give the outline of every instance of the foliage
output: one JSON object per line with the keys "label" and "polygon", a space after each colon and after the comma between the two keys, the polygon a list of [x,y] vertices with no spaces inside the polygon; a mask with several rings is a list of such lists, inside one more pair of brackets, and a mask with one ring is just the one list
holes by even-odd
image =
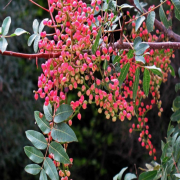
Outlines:
{"label": "foliage", "polygon": [[[48,2],[48,10],[35,3],[36,5],[49,12],[52,20],[46,19],[41,22],[40,27],[38,21],[34,19],[33,26],[34,34],[31,35],[28,41],[28,46],[34,42],[34,51],[38,53],[38,47],[40,53],[33,55],[29,55],[29,58],[36,57],[36,64],[39,57],[48,57],[47,61],[41,65],[43,72],[38,80],[38,90],[33,92],[36,100],[40,97],[45,99],[44,108],[44,115],[36,110],[35,117],[37,123],[43,134],[33,130],[26,131],[26,135],[35,147],[25,146],[26,155],[36,163],[42,163],[41,166],[34,164],[27,165],[25,169],[28,173],[35,175],[40,173],[40,179],[44,178],[57,179],[66,180],[70,175],[69,167],[72,166],[72,159],[69,158],[66,152],[68,143],[78,140],[71,127],[74,115],[81,121],[81,117],[80,108],[86,109],[88,104],[95,103],[99,107],[98,111],[100,114],[103,110],[107,120],[111,117],[114,123],[118,118],[123,122],[126,118],[131,120],[133,116],[137,116],[137,124],[132,124],[132,128],[128,129],[131,134],[133,130],[140,131],[139,138],[141,145],[149,151],[149,155],[154,157],[156,161],[156,150],[151,141],[152,136],[149,132],[148,119],[145,114],[152,109],[152,104],[157,104],[159,109],[158,115],[161,116],[162,111],[159,91],[161,83],[167,81],[167,75],[169,71],[174,75],[169,58],[173,56],[173,51],[168,48],[169,44],[165,48],[164,53],[160,53],[157,49],[152,51],[152,45],[147,43],[158,41],[158,37],[159,31],[156,31],[157,36],[151,34],[155,20],[155,14],[154,9],[159,8],[159,12],[160,18],[166,28],[172,25],[172,19],[167,19],[162,6],[163,2],[158,6],[149,8],[147,13],[144,13],[143,6],[138,0],[134,1],[135,7],[140,13],[137,17],[133,16],[129,21],[125,22],[126,18],[121,11],[124,8],[133,8],[128,4],[117,6],[116,1],[110,0],[105,2],[97,1],[92,1],[89,7],[81,1],[75,2],[68,1],[61,3],[53,0]],[[12,35],[8,35],[11,19],[8,17],[3,20],[0,37],[0,46],[1,54],[12,55],[12,53],[6,51],[8,43],[5,38],[26,33],[25,30],[18,28]],[[122,27],[120,37],[121,43],[114,47],[110,45],[112,42],[111,34],[118,26]],[[74,89],[78,90],[77,95],[79,99],[71,102],[67,105],[67,95]],[[175,113],[171,116],[172,121],[179,121],[178,98],[174,101]],[[124,25],[132,23],[132,34],[127,38],[123,33]],[[43,31],[44,26],[54,29],[56,33],[48,34]],[[176,11],[176,17],[178,17],[179,5],[178,1],[172,1]],[[133,50],[118,50],[118,45],[122,46],[126,44]],[[142,100],[151,95],[151,103],[145,103]],[[135,178],[133,174],[127,173],[124,179]],[[161,41],[167,40],[164,34],[160,34]],[[53,14],[55,10],[58,10],[54,22]],[[53,36],[54,40],[49,40],[46,36]],[[97,14],[101,8],[102,16]],[[45,150],[44,156],[40,150]],[[116,178],[120,178],[122,171]],[[177,178],[180,175],[174,174]],[[123,21],[121,26],[121,16]],[[15,52],[13,55],[18,56]],[[132,45],[129,40],[134,43]]]}

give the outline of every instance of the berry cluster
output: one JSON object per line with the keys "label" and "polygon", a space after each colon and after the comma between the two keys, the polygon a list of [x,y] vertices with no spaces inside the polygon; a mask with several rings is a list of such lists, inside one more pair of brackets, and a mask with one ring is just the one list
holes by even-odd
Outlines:
{"label": "berry cluster", "polygon": [[[57,0],[50,0],[50,13],[55,13],[55,19],[44,21],[45,26],[55,29],[54,39],[50,41],[45,31],[41,33],[41,39],[39,45],[40,52],[51,52],[60,54],[58,58],[51,58],[41,65],[43,72],[38,80],[38,89],[35,93],[35,99],[38,99],[38,97],[45,98],[45,105],[52,104],[57,108],[62,104],[67,102],[67,95],[69,91],[76,89],[78,98],[76,101],[71,101],[70,104],[74,111],[74,115],[80,120],[81,119],[80,108],[86,109],[88,104],[94,103],[99,107],[98,111],[100,114],[103,110],[107,120],[111,118],[113,122],[119,119],[123,121],[126,119],[131,120],[133,116],[137,115],[137,125],[133,124],[129,131],[130,133],[135,129],[140,131],[139,143],[149,151],[149,155],[153,155],[156,161],[155,151],[157,150],[153,147],[151,140],[151,134],[149,133],[148,118],[144,116],[152,108],[154,104],[158,105],[160,117],[162,111],[159,90],[161,82],[167,81],[167,75],[170,70],[169,65],[172,52],[169,48],[160,53],[158,50],[147,49],[144,56],[145,60],[145,66],[150,66],[154,65],[162,69],[162,76],[156,75],[150,71],[150,92],[149,97],[152,99],[148,103],[142,102],[146,97],[142,87],[142,75],[140,77],[136,99],[133,102],[133,86],[135,79],[135,73],[137,68],[141,69],[140,76],[145,68],[143,63],[139,62],[137,63],[134,56],[129,58],[128,54],[129,50],[119,51],[115,50],[108,44],[110,39],[106,26],[112,26],[115,17],[113,13],[104,12],[95,19],[94,12],[99,10],[99,5],[102,3],[101,0],[93,0],[90,7],[84,2],[76,0],[65,0],[61,3]],[[143,41],[151,42],[156,41],[159,37],[164,40],[167,38],[157,30],[155,35],[148,33],[145,21],[142,25],[139,30],[135,33],[135,23],[132,21],[132,31],[129,37],[132,41],[137,37],[141,37]],[[130,64],[130,68],[123,84],[120,84],[119,79],[121,74],[120,70],[128,63]],[[68,179],[64,176],[64,172],[60,169],[59,173],[61,180]],[[113,63],[113,56],[118,55],[118,62]],[[101,36],[99,45],[96,41],[97,36]],[[70,175],[70,171],[65,172],[66,176]],[[72,125],[72,118],[67,122]],[[54,162],[58,168],[60,163]],[[49,155],[52,159],[54,155]],[[127,15],[131,16],[128,11]],[[92,49],[95,49],[94,54]]]}

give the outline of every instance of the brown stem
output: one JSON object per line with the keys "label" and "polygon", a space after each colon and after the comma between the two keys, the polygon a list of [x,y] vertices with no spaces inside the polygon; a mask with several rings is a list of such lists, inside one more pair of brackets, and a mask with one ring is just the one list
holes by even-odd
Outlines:
{"label": "brown stem", "polygon": [[[46,59],[51,58],[58,58],[61,54],[61,52],[55,53],[45,53],[29,54],[21,53],[10,51],[6,51],[2,53],[0,50],[0,54],[8,56],[11,56],[16,57],[29,59],[29,60],[38,58],[42,58]],[[180,49],[180,42],[143,42],[146,43],[151,47],[148,48],[153,49]],[[124,42],[121,45],[119,41],[113,44],[113,48],[116,49],[132,49],[133,43]],[[84,50],[84,52],[87,52],[87,50]]]}
{"label": "brown stem", "polygon": [[49,12],[49,10],[43,7],[36,3],[32,0],[28,0],[31,2],[44,10],[48,12]]}

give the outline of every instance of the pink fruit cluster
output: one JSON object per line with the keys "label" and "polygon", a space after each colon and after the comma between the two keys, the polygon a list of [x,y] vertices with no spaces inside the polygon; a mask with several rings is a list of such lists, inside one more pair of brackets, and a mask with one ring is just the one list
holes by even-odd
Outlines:
{"label": "pink fruit cluster", "polygon": [[[130,120],[136,113],[137,119],[137,123],[132,125],[130,129],[130,133],[135,129],[140,130],[140,135],[139,140],[142,146],[149,150],[149,155],[153,155],[156,160],[155,151],[151,141],[151,135],[149,132],[148,120],[145,116],[148,111],[152,108],[155,103],[160,108],[159,116],[162,111],[159,91],[160,83],[167,81],[167,75],[170,70],[168,66],[170,62],[169,58],[171,57],[172,52],[169,48],[162,53],[157,50],[152,50],[148,49],[145,56],[146,66],[156,65],[162,69],[162,77],[155,75],[151,72],[150,93],[151,101],[147,102],[142,102],[146,97],[143,91],[142,84],[142,79],[140,79],[136,98],[133,102],[133,86],[135,79],[135,72],[138,66],[143,74],[144,68],[142,63],[137,63],[134,58],[128,58],[128,49],[121,52],[115,51],[108,43],[109,39],[109,34],[105,30],[104,23],[109,23],[111,26],[114,19],[114,14],[105,12],[101,15],[97,15],[97,22],[94,16],[94,12],[100,10],[98,5],[102,4],[101,0],[95,0],[91,2],[91,6],[87,6],[86,2],[75,0],[64,0],[62,3],[57,0],[50,0],[50,13],[54,13],[55,20],[44,21],[45,26],[55,29],[53,36],[53,40],[49,39],[45,31],[41,33],[41,39],[39,45],[40,52],[46,52],[59,53],[59,58],[51,58],[41,65],[43,72],[39,77],[38,82],[38,89],[35,93],[35,99],[38,99],[38,97],[45,98],[45,105],[52,104],[58,107],[62,104],[67,102],[67,96],[69,91],[76,90],[78,99],[69,103],[73,109],[79,120],[81,119],[80,108],[86,109],[88,104],[94,103],[99,107],[98,111],[100,114],[103,110],[107,119],[112,118],[112,121],[119,119],[123,122],[126,118]],[[158,35],[153,35],[147,31],[145,22],[136,33],[135,30],[135,24],[133,21],[131,36],[128,38],[132,40],[139,36],[144,41],[152,42],[158,40],[159,31],[156,31]],[[130,68],[123,85],[119,84],[120,71],[116,70],[117,65],[122,68],[128,63],[130,63]],[[101,42],[96,49],[96,51],[93,55],[92,49],[99,31],[101,31]],[[112,64],[112,54],[118,55],[120,60],[116,66]],[[104,62],[107,62],[107,67],[103,67]],[[161,38],[166,38],[162,33]],[[72,124],[71,119],[68,123]]]}

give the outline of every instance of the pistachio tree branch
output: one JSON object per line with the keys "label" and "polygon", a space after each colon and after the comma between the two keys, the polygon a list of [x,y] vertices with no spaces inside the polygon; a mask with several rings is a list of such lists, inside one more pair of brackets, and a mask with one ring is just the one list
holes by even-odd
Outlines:
{"label": "pistachio tree branch", "polygon": [[[170,40],[174,41],[175,42],[180,42],[180,35],[179,35],[175,33],[169,28],[167,29],[161,22],[156,19],[155,19],[154,23],[155,27],[165,34],[169,39]],[[134,3],[134,0],[129,0],[130,4],[135,7],[138,11],[142,13],[136,6]],[[143,8],[144,13],[147,13],[147,10]],[[149,14],[145,14],[146,18],[148,15]]]}
{"label": "pistachio tree branch", "polygon": [[[46,53],[28,54],[15,52],[11,51],[6,51],[2,53],[0,50],[0,54],[2,55],[16,57],[29,59],[29,60],[38,58],[42,58],[46,59],[51,58],[58,58],[61,54],[61,52],[55,53],[50,53],[52,52]],[[180,42],[143,42],[148,44],[150,49],[180,49]],[[133,43],[123,42],[123,44],[122,45],[120,41],[113,43],[113,48],[114,50],[127,49],[131,49],[133,45]]]}

